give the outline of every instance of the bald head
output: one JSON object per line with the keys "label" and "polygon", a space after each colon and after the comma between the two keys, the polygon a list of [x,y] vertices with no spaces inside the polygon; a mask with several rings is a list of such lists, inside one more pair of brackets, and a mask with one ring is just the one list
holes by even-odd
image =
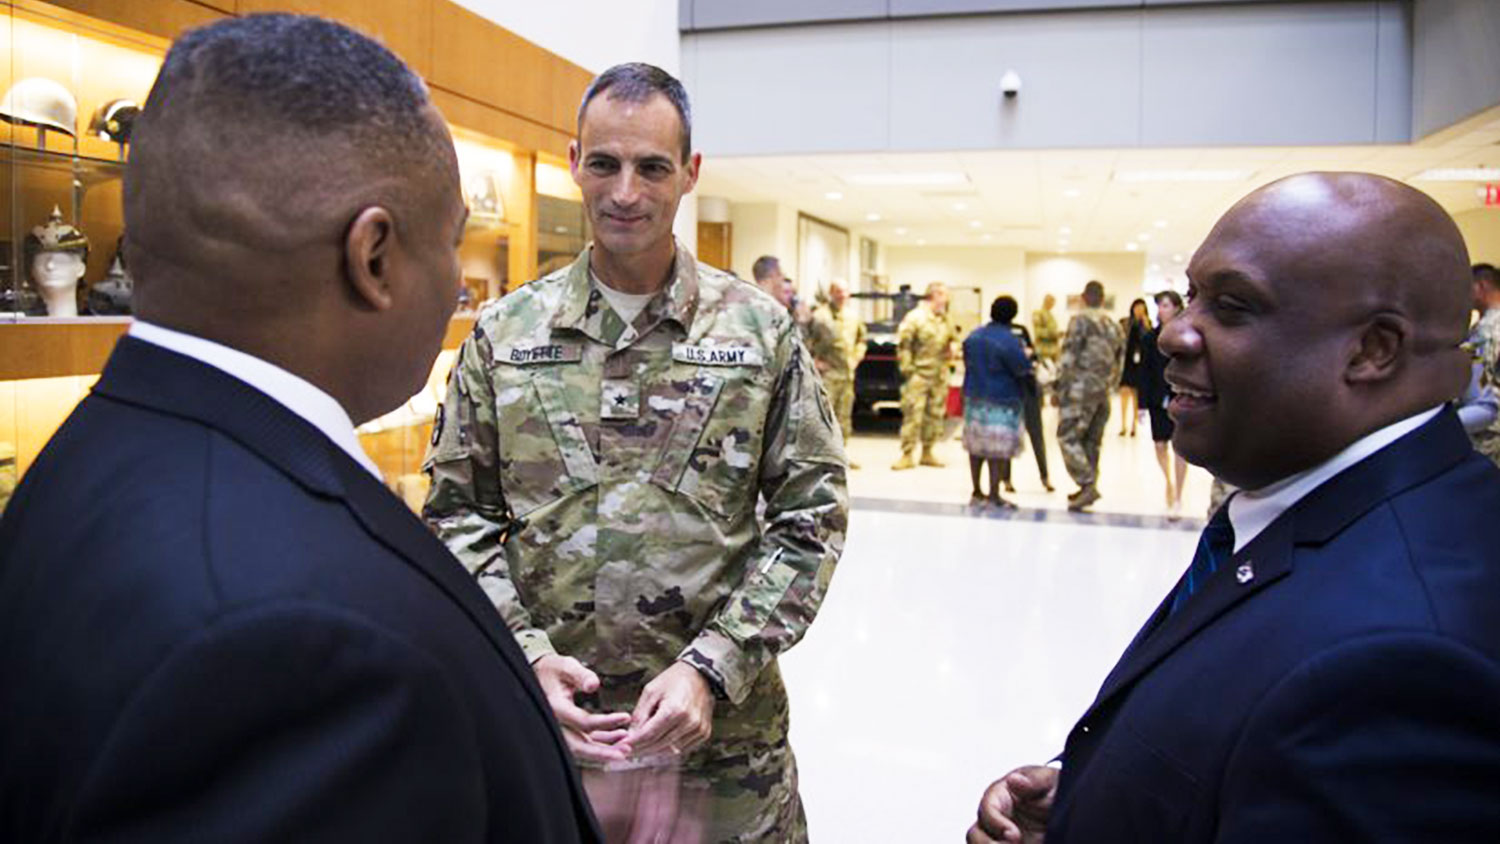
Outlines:
{"label": "bald head", "polygon": [[1467,326],[1471,284],[1466,246],[1454,221],[1431,197],[1398,181],[1366,173],[1305,173],[1273,182],[1242,199],[1218,222],[1204,246],[1231,239],[1291,285],[1319,290],[1353,320],[1381,311],[1399,313],[1410,320],[1419,352],[1461,342]]}
{"label": "bald head", "polygon": [[[136,127],[125,182],[125,212],[129,263],[136,281],[138,310],[144,315],[241,306],[248,314],[305,302],[312,266],[277,267],[277,258],[294,255],[305,261],[307,247],[324,246],[324,269],[335,257],[331,251],[361,207],[408,207],[420,202],[420,181],[456,180],[456,163],[450,141],[420,79],[383,46],[343,25],[313,17],[273,14],[231,19],[188,32],[169,51]],[[254,278],[230,278],[241,267],[254,267]]]}
{"label": "bald head", "polygon": [[1191,301],[1186,311],[1163,327],[1158,344],[1171,359],[1166,376],[1178,394],[1171,409],[1178,424],[1173,441],[1182,455],[1237,486],[1254,489],[1314,466],[1368,434],[1456,397],[1468,379],[1467,359],[1460,346],[1466,331],[1470,289],[1466,250],[1454,222],[1432,199],[1408,186],[1376,175],[1353,173],[1308,173],[1279,180],[1246,196],[1219,220],[1188,266]]}

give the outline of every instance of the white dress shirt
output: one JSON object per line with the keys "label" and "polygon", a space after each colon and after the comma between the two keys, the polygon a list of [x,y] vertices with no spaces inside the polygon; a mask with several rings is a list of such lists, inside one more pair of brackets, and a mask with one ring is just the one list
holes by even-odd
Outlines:
{"label": "white dress shirt", "polygon": [[309,382],[271,363],[215,342],[141,321],[137,318],[128,329],[129,336],[189,357],[220,370],[265,394],[314,426],[379,480],[382,476],[378,468],[360,446],[352,421],[341,405],[332,397]]}
{"label": "white dress shirt", "polygon": [[1241,491],[1230,497],[1228,514],[1234,533],[1235,553],[1242,549],[1283,513],[1320,486],[1343,471],[1379,451],[1432,419],[1441,410],[1439,406],[1404,419],[1370,434],[1352,444],[1324,463],[1253,491]]}

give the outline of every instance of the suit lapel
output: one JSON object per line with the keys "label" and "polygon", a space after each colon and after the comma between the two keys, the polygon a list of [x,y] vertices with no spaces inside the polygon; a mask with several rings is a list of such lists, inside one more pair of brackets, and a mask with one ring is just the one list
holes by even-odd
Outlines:
{"label": "suit lapel", "polygon": [[[315,495],[340,499],[370,534],[402,557],[463,609],[501,656],[539,710],[551,718],[551,712],[520,649],[483,592],[452,555],[399,500],[317,428],[265,394],[215,367],[126,335],[118,343],[93,391],[106,397],[197,421],[216,429],[275,466]],[[568,753],[556,728],[553,736],[561,752]]]}
{"label": "suit lapel", "polygon": [[1442,473],[1473,452],[1453,410],[1445,408],[1439,415],[1415,431],[1327,481],[1290,508],[1213,575],[1175,615],[1167,615],[1176,586],[1131,643],[1105,681],[1083,720],[1087,721],[1205,627],[1267,587],[1292,574],[1295,546],[1324,544],[1358,518],[1400,492]]}

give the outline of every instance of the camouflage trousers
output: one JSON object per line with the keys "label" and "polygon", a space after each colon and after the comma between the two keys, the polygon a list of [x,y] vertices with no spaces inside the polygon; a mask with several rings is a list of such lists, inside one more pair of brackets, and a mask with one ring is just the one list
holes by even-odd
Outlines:
{"label": "camouflage trousers", "polygon": [[853,379],[846,375],[825,374],[823,378],[824,386],[842,431],[846,445],[852,436],[852,417],[855,395]]}
{"label": "camouflage trousers", "polygon": [[[777,666],[773,663],[763,671],[749,697],[738,707],[720,700],[715,706],[713,731],[709,741],[681,757],[670,757],[616,771],[584,766],[580,774],[607,842],[658,842],[662,844],[746,844],[762,842],[801,844],[807,840],[806,820],[798,790],[798,771],[789,741],[789,705]],[[640,691],[637,685],[615,688],[613,678],[603,674],[599,711],[629,711]]]}
{"label": "camouflage trousers", "polygon": [[607,844],[618,842],[652,842],[656,844],[749,844],[769,841],[778,844],[804,844],[808,839],[806,820],[798,792],[795,759],[784,743],[779,751],[719,759],[706,770],[694,770],[672,762],[615,771],[582,769],[582,778]]}
{"label": "camouflage trousers", "polygon": [[903,453],[913,451],[918,441],[926,448],[932,447],[942,436],[949,389],[945,368],[935,374],[913,373],[907,376],[903,384],[901,401],[903,417],[900,438]]}
{"label": "camouflage trousers", "polygon": [[1097,483],[1100,452],[1103,436],[1110,414],[1109,397],[1107,393],[1100,399],[1073,400],[1065,395],[1061,405],[1057,436],[1066,469],[1071,478],[1082,488]]}

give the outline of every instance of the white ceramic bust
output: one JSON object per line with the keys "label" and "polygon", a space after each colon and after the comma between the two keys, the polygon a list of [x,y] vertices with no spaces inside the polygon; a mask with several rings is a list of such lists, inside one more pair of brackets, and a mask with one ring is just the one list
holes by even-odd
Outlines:
{"label": "white ceramic bust", "polygon": [[87,238],[76,228],[63,222],[60,209],[55,206],[47,225],[34,227],[26,240],[26,249],[29,256],[29,278],[44,302],[49,317],[78,317],[76,288],[85,271],[88,248]]}

